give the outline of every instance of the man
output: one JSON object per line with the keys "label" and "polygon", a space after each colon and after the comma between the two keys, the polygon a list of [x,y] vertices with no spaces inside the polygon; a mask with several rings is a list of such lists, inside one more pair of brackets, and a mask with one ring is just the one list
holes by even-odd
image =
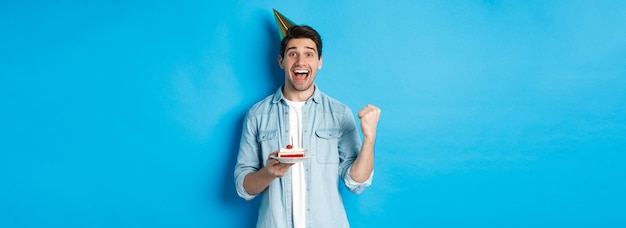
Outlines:
{"label": "man", "polygon": [[[338,187],[341,178],[346,187],[353,193],[358,194],[371,185],[374,162],[374,145],[380,109],[369,104],[358,112],[363,139],[362,144],[351,109],[343,104],[321,92],[314,82],[317,72],[322,66],[322,43],[320,35],[310,26],[291,26],[282,40],[278,62],[284,72],[285,82],[276,92],[251,107],[246,116],[244,123],[235,172],[236,189],[240,197],[249,200],[260,194],[262,195],[257,227],[350,227],[347,218]],[[282,163],[271,157],[287,145],[304,148],[311,158],[299,163]]]}

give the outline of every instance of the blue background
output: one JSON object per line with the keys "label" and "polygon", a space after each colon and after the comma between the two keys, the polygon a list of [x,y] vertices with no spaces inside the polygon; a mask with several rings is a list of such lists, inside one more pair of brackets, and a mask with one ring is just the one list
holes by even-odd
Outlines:
{"label": "blue background", "polygon": [[342,189],[352,227],[626,227],[626,41],[625,1],[440,1],[222,1],[86,1],[81,3],[61,1],[34,2],[3,0],[0,9],[0,227],[251,227],[256,222],[258,199],[249,202],[238,198],[234,190],[233,171],[244,112],[254,103],[273,92],[282,82],[284,76],[277,63],[279,37],[271,9],[275,8],[291,20],[317,28],[324,40],[324,66],[316,78],[320,89],[356,110],[370,102],[382,108],[376,150],[376,174],[373,185],[361,195],[353,195]]}

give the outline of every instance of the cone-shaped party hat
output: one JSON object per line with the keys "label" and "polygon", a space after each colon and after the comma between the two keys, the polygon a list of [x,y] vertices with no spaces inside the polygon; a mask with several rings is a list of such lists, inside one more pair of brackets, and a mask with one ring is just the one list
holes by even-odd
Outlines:
{"label": "cone-shaped party hat", "polygon": [[286,35],[286,33],[289,27],[290,27],[297,24],[287,18],[276,10],[274,9],[273,8],[274,15],[278,26],[280,38],[282,40]]}

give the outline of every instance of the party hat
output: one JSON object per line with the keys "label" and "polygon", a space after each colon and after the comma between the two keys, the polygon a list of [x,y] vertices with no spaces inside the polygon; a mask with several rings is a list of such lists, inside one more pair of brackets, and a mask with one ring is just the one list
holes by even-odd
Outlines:
{"label": "party hat", "polygon": [[288,28],[296,24],[277,11],[278,10],[273,9],[274,15],[278,26],[280,38],[282,40],[286,34]]}

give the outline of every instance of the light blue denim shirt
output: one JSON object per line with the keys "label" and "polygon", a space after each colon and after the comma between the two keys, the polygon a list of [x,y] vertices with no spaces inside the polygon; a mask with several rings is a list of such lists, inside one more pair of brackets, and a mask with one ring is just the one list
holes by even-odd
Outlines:
{"label": "light blue denim shirt", "polygon": [[[316,86],[314,93],[306,102],[302,110],[303,142],[303,147],[312,158],[304,162],[306,187],[306,219],[307,227],[349,227],[349,225],[339,190],[340,177],[348,189],[353,193],[358,194],[371,184],[373,173],[368,180],[363,183],[357,182],[351,178],[349,171],[360,150],[361,141],[352,112],[348,107],[323,93]],[[251,195],[246,192],[243,186],[244,177],[251,172],[255,172],[265,166],[268,155],[290,143],[289,120],[289,108],[282,93],[282,85],[276,92],[251,107],[246,116],[243,127],[240,147],[234,174],[236,189],[239,196],[247,200],[253,199],[257,195]],[[285,176],[276,179],[261,193],[262,197],[258,218],[257,227],[288,228],[293,227],[292,216],[291,170]]]}

